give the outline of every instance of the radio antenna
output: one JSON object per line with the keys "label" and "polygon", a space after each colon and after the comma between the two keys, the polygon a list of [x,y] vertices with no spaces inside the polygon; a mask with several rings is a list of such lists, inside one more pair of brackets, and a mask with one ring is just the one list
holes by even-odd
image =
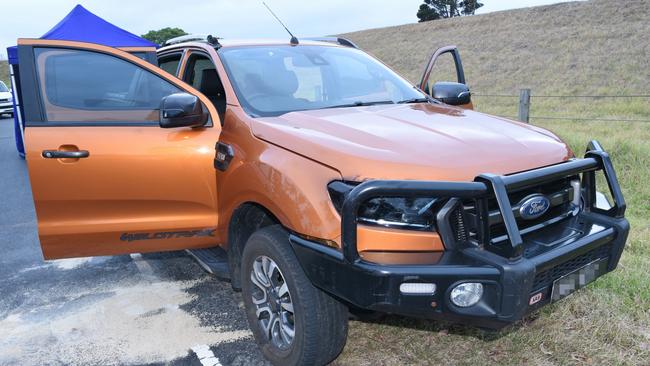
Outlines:
{"label": "radio antenna", "polygon": [[262,1],[262,3],[268,10],[274,18],[278,21],[291,37],[290,44],[293,45],[298,45],[299,41],[297,37],[295,37],[282,21],[280,19],[264,1]]}

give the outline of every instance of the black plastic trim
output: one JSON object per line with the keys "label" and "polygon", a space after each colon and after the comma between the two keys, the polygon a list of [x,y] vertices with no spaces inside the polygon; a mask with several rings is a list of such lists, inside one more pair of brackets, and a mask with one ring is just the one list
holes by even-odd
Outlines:
{"label": "black plastic trim", "polygon": [[509,253],[505,253],[513,258],[521,257],[523,253],[523,241],[513,211],[508,195],[506,185],[503,177],[490,174],[482,174],[477,179],[488,183],[493,190],[498,204],[510,243]]}
{"label": "black plastic trim", "polygon": [[48,159],[61,159],[66,158],[73,159],[88,158],[90,155],[87,150],[71,151],[49,150],[44,150],[42,153],[42,157]]}
{"label": "black plastic trim", "polygon": [[456,248],[456,238],[454,234],[450,224],[451,216],[461,203],[461,201],[457,198],[451,198],[438,212],[436,218],[436,225],[437,229],[444,246],[446,250],[451,250]]}
{"label": "black plastic trim", "polygon": [[228,169],[229,165],[234,157],[234,150],[231,145],[221,142],[217,142],[215,146],[215,150],[216,150],[215,154],[214,165],[215,169],[222,171],[226,171]]}
{"label": "black plastic trim", "polygon": [[27,126],[32,122],[43,122],[45,119],[43,113],[43,109],[41,105],[40,88],[37,79],[33,48],[32,46],[28,46],[18,45],[20,74],[20,80],[22,95],[22,109],[23,107],[25,125]]}
{"label": "black plastic trim", "polygon": [[349,47],[357,49],[359,48],[356,44],[348,39],[340,37],[309,37],[307,38],[301,38],[304,40],[316,41],[321,42],[333,43],[348,47]]}

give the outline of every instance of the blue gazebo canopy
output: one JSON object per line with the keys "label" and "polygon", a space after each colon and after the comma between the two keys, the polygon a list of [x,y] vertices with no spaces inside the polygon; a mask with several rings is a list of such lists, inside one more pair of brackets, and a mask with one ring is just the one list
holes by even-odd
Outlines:
{"label": "blue gazebo canopy", "polygon": [[[158,47],[158,45],[114,25],[92,13],[80,5],[76,5],[69,14],[51,29],[42,36],[41,39],[75,41],[99,44],[118,48],[123,47]],[[8,47],[8,56],[10,64],[18,64],[17,47]]]}

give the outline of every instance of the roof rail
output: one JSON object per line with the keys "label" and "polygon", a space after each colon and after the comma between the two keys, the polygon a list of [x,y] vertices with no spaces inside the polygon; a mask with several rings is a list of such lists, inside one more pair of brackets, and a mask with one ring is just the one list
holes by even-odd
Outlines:
{"label": "roof rail", "polygon": [[306,38],[302,38],[306,40],[333,43],[344,46],[358,49],[359,48],[356,44],[349,40],[345,38],[339,37],[310,37]]}
{"label": "roof rail", "polygon": [[191,34],[177,37],[168,40],[161,45],[166,46],[176,44],[188,42],[201,42],[213,44],[217,45],[219,37],[214,37],[211,35],[196,35]]}
{"label": "roof rail", "polygon": [[187,34],[189,35],[185,35],[169,39],[162,44],[164,46],[194,41],[207,42],[207,35],[197,35]]}

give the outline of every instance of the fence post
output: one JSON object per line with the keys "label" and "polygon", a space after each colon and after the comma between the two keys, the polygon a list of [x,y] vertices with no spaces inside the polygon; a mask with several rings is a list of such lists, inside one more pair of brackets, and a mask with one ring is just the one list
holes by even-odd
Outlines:
{"label": "fence post", "polygon": [[519,105],[518,116],[518,120],[522,122],[529,123],[530,101],[531,93],[531,89],[521,89],[520,92]]}

